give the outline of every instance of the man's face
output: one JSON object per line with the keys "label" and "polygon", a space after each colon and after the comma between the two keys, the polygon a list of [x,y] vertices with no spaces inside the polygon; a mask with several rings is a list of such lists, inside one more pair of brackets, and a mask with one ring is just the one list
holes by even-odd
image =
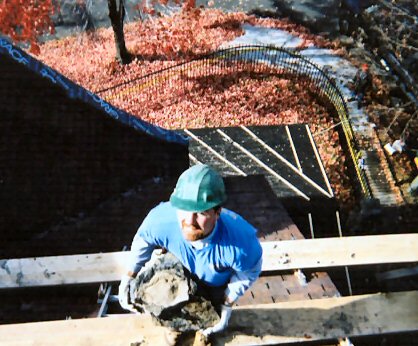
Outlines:
{"label": "man's face", "polygon": [[220,208],[216,210],[211,209],[201,212],[192,212],[180,210],[176,210],[182,231],[183,236],[186,240],[191,241],[199,240],[204,238],[210,234],[214,228],[217,220],[218,220],[221,210]]}

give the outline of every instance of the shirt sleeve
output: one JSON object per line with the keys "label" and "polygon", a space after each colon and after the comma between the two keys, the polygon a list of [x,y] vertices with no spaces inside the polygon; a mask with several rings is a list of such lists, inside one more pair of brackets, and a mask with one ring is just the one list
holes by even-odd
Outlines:
{"label": "shirt sleeve", "polygon": [[225,293],[226,297],[229,302],[235,302],[239,297],[243,295],[246,290],[256,281],[260,274],[262,269],[262,255],[257,263],[249,270],[242,271],[238,271],[233,274],[227,286]]}
{"label": "shirt sleeve", "polygon": [[150,244],[146,242],[144,238],[141,236],[139,230],[133,240],[129,257],[129,261],[128,265],[127,270],[133,273],[138,273],[141,269],[150,259],[152,255],[153,250],[155,249],[155,245]]}

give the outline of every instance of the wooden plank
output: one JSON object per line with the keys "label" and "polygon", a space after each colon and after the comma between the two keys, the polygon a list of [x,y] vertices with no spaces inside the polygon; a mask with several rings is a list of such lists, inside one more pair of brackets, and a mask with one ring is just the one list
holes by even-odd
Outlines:
{"label": "wooden plank", "polygon": [[270,271],[292,269],[317,268],[373,264],[382,263],[393,263],[414,262],[418,262],[418,234],[389,234],[391,235],[359,236],[335,238],[323,238],[276,242],[267,242],[263,243],[264,256],[263,261],[263,271]]}
{"label": "wooden plank", "polygon": [[[337,339],[337,338],[411,331],[418,330],[418,312],[416,308],[418,300],[418,291],[366,295],[258,305],[234,307],[228,329],[224,334],[215,336],[212,345],[267,345],[294,342]],[[128,345],[136,342],[145,345],[169,345],[167,339],[174,338],[174,334],[165,328],[153,324],[150,316],[127,314],[114,317],[4,325],[0,325],[0,345],[16,346],[31,345],[90,345]]]}
{"label": "wooden plank", "polygon": [[240,307],[235,308],[232,314],[227,334],[217,337],[212,345],[268,345],[284,343],[333,339],[366,335],[412,331],[418,330],[418,291],[405,292],[319,299]]}
{"label": "wooden plank", "polygon": [[0,260],[0,288],[26,287],[35,286],[62,285],[80,283],[91,283],[115,281],[119,280],[125,268],[129,254],[129,252],[114,252],[110,253],[105,253],[78,255],[56,256],[18,259],[4,260]]}
{"label": "wooden plank", "polygon": [[130,314],[121,316],[104,318],[93,318],[43,322],[28,323],[7,325],[0,325],[0,345],[9,346],[47,346],[64,345],[81,346],[110,345],[115,346],[138,345],[168,345],[168,340],[175,337],[175,333],[167,328],[156,325],[152,320],[150,316]]}
{"label": "wooden plank", "polygon": [[[262,243],[264,253],[263,266],[263,271],[287,270],[292,269],[315,268],[386,263],[418,262],[418,234],[401,234],[395,235],[360,236],[351,237],[310,239],[267,242]],[[64,256],[0,260],[0,288],[57,285],[69,284],[118,281],[123,273],[129,252],[114,252],[108,253]]]}

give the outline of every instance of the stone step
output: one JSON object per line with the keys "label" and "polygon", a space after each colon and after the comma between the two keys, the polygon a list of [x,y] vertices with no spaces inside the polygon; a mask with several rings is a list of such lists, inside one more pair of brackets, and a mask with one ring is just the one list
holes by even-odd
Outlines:
{"label": "stone step", "polygon": [[370,150],[365,152],[364,158],[365,166],[365,173],[368,179],[371,191],[372,191],[373,197],[379,199],[382,205],[393,205],[397,204],[398,200],[397,194],[393,190],[391,186],[394,182],[385,173],[384,167],[382,166],[381,159],[378,154],[377,150]]}

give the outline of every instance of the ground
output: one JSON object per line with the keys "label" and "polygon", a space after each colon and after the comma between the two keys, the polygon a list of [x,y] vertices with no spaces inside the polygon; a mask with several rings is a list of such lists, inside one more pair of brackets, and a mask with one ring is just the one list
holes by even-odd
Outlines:
{"label": "ground", "polygon": [[340,45],[346,49],[347,56],[359,66],[364,63],[369,64],[372,83],[366,93],[364,105],[370,120],[376,125],[377,133],[382,145],[391,144],[397,140],[403,140],[406,145],[403,152],[390,155],[386,152],[386,156],[396,183],[401,189],[409,203],[417,203],[408,191],[411,182],[417,175],[417,167],[414,160],[418,152],[418,121],[417,112],[418,106],[416,85],[414,81],[417,77],[418,52],[417,23],[417,4],[413,1],[399,1],[390,3],[383,1],[381,5],[373,7],[356,18],[352,18],[344,35],[339,35],[337,39]]}
{"label": "ground", "polygon": [[[329,8],[324,10],[306,11],[302,8],[303,16],[292,15],[298,11],[298,4],[294,1],[276,1],[273,6],[252,5],[245,9],[268,18],[233,11],[225,13],[218,8],[197,11],[187,16],[176,14],[172,17],[160,17],[147,22],[130,22],[125,29],[128,48],[137,58],[128,66],[120,66],[114,60],[112,32],[104,28],[97,31],[48,42],[41,47],[40,59],[89,89],[96,92],[102,89],[216,49],[222,44],[242,34],[242,24],[249,24],[284,29],[303,38],[302,47],[312,44],[333,49],[358,67],[365,62],[369,65],[373,83],[366,91],[363,107],[376,128],[382,146],[395,140],[408,133],[407,151],[392,155],[382,152],[383,160],[388,160],[390,172],[406,197],[404,205],[379,208],[378,212],[373,214],[357,200],[356,204],[348,203],[351,199],[339,194],[340,208],[346,211],[342,216],[346,230],[352,234],[414,232],[418,221],[417,204],[408,191],[411,182],[418,174],[413,159],[416,154],[418,133],[417,106],[402,89],[409,89],[397,71],[383,65],[382,56],[387,50],[392,52],[412,76],[416,78],[417,53],[416,2],[403,0],[395,3],[384,1],[359,15],[339,13],[337,8],[327,11],[338,2],[332,1],[318,5]],[[221,80],[203,85],[203,90],[221,94],[219,90],[227,90],[220,100],[220,105],[251,95],[253,106],[245,104],[250,113],[256,109],[268,115],[268,102],[259,101],[271,95],[271,88],[283,87],[284,91],[291,89],[294,95],[286,98],[286,93],[272,111],[288,115],[287,122],[307,121],[302,116],[307,113],[323,114],[324,110],[298,86],[288,81],[268,81],[259,89],[255,79],[243,85],[249,91],[238,94],[233,88],[226,88]],[[187,120],[179,118],[172,119],[164,113],[164,107],[154,109],[153,117],[146,120],[171,128],[187,126],[190,121],[194,127],[211,126],[206,121],[192,117],[198,110],[206,112],[207,107],[216,107],[209,112],[219,112],[213,99],[204,99],[208,92],[194,93],[190,99],[184,99],[185,106],[180,102],[170,105],[172,111],[177,105],[179,114],[192,104],[202,103],[190,111]],[[338,133],[330,131],[318,144],[324,147],[321,153],[335,190],[347,190],[341,187],[341,180],[347,180],[347,171],[338,163],[342,153],[335,151],[327,152],[328,143],[338,144]],[[290,98],[303,93],[301,98],[310,104],[311,108],[297,108],[297,100]],[[212,124],[218,126],[237,125],[225,114],[220,123]],[[331,122],[324,122],[314,133],[331,126]],[[328,12],[336,16],[331,22],[324,14]],[[83,61],[83,66],[73,65],[68,61]],[[314,7],[317,3],[306,1],[303,6]],[[230,103],[230,108],[237,108],[237,103]],[[291,19],[283,19],[282,14],[287,15]],[[348,191],[352,181],[348,178]],[[286,109],[287,100],[292,106]],[[297,24],[291,20],[298,20]]]}
{"label": "ground", "polygon": [[[346,156],[340,145],[342,133],[333,125],[339,120],[330,116],[328,110],[315,99],[314,93],[307,89],[298,81],[255,73],[251,74],[232,72],[223,67],[221,78],[208,77],[195,81],[187,94],[181,93],[175,88],[175,83],[171,83],[165,88],[160,88],[156,95],[140,103],[131,97],[124,99],[113,98],[108,101],[146,121],[163,127],[172,129],[248,125],[271,125],[301,123],[309,124],[318,144],[321,155],[335,192],[342,205],[348,208],[352,206],[354,197],[346,164]],[[261,18],[240,12],[225,13],[217,9],[197,9],[186,13],[182,12],[148,21],[131,23],[126,26],[126,40],[129,51],[136,57],[130,65],[120,66],[114,59],[113,37],[110,29],[101,29],[95,32],[66,38],[58,41],[51,41],[41,46],[40,59],[68,77],[104,97],[101,91],[107,88],[114,88],[113,95],[126,94],[123,84],[119,89],[118,85],[148,73],[191,59],[220,48],[224,44],[243,34],[243,24],[248,24],[271,28],[280,28],[300,37],[299,49],[313,44],[320,47],[334,47],[333,43],[317,35],[310,34],[308,29],[284,19]],[[71,61],[83,61],[83,64],[72,64]]]}
{"label": "ground", "polygon": [[[381,62],[387,53],[393,54],[410,77],[417,79],[417,2],[402,0],[394,2],[382,1],[358,15],[338,12],[339,1],[328,1],[318,4],[314,1],[305,1],[299,6],[297,1],[286,0],[269,2],[263,1],[234,3],[230,1],[198,2],[204,5],[211,3],[207,10],[198,9],[186,15],[179,13],[171,17],[157,17],[145,22],[133,21],[126,25],[125,32],[128,49],[136,57],[130,65],[120,66],[114,60],[113,38],[111,30],[104,28],[77,35],[56,40],[50,40],[41,46],[41,53],[38,58],[78,83],[95,92],[102,89],[216,49],[222,44],[242,34],[242,24],[249,24],[284,29],[304,39],[301,48],[313,43],[317,46],[332,48],[358,66],[364,63],[369,64],[373,82],[366,92],[365,101],[363,106],[376,128],[382,146],[403,138],[407,144],[406,151],[391,156],[383,152],[397,184],[406,196],[406,206],[398,209],[391,207],[392,213],[396,213],[394,231],[412,231],[409,220],[414,218],[416,205],[408,189],[412,181],[417,175],[417,167],[413,160],[418,150],[418,133],[417,102],[407,96],[416,92],[415,82],[410,84],[400,69],[387,69]],[[277,123],[280,117],[281,123],[306,122],[305,114],[313,114],[322,121],[310,124],[314,134],[332,126],[334,121],[323,116],[324,110],[295,83],[285,80],[269,80],[260,87],[256,77],[243,83],[239,91],[234,89],[235,84],[227,87],[223,80],[204,85],[201,93],[192,94],[192,99],[185,99],[183,103],[155,109],[147,120],[168,128],[212,126],[236,125],[240,122],[249,124],[253,115],[263,115],[255,120],[261,124]],[[329,131],[317,142],[342,209],[356,211],[350,191],[350,174],[340,162],[342,155],[337,131]],[[239,113],[248,113],[248,117],[237,120],[237,116],[224,114],[217,117],[222,121],[209,123],[201,118],[191,119],[194,113],[220,113],[213,99],[204,97],[214,92],[221,94],[218,105],[227,105],[230,110],[241,106],[236,102],[250,97]],[[176,105],[179,115],[189,107],[188,118],[173,118],[164,113],[164,108],[169,109],[171,114]],[[282,92],[280,101],[270,108],[272,103],[269,99],[273,90],[279,88]],[[73,23],[78,20],[66,18],[71,14],[69,10],[60,20]],[[103,11],[94,10],[100,21],[106,17]],[[381,224],[367,225],[377,232]],[[198,108],[190,108],[190,104],[199,103]],[[258,15],[249,15],[239,10],[244,10]],[[69,8],[70,4],[66,2],[62,9]],[[315,35],[310,32],[323,30]],[[72,64],[81,60],[84,64]],[[275,120],[273,114],[281,114]],[[232,12],[223,13],[222,8]],[[304,16],[296,15],[299,10]],[[291,19],[283,19],[283,14]]]}
{"label": "ground", "polygon": [[[399,8],[381,6],[375,10],[356,15],[340,13],[339,30],[315,35],[309,32],[318,28],[317,19],[305,20],[310,29],[288,19],[270,17],[283,13],[292,13],[284,10],[284,4],[294,5],[291,0],[276,3],[276,12],[272,14],[270,5],[269,19],[240,12],[223,12],[219,8],[198,9],[187,14],[177,13],[169,17],[165,16],[142,22],[132,22],[126,25],[125,33],[128,49],[136,57],[131,64],[122,66],[114,61],[113,39],[111,30],[104,28],[84,34],[48,42],[41,47],[40,59],[88,89],[96,92],[136,78],[140,76],[217,49],[223,44],[243,34],[243,24],[249,24],[286,30],[302,38],[301,48],[311,45],[330,48],[359,67],[364,63],[369,64],[373,83],[366,91],[363,107],[371,122],[376,125],[377,133],[382,146],[400,139],[405,139],[407,151],[390,156],[384,150],[380,154],[382,159],[389,162],[388,175],[394,175],[394,183],[401,189],[406,203],[415,204],[415,198],[408,190],[412,181],[417,175],[417,168],[414,162],[418,147],[417,140],[418,136],[417,103],[409,100],[397,71],[387,70],[381,63],[382,52],[379,48],[383,41],[402,63],[413,72],[416,64],[416,35],[408,27],[414,28],[414,17],[407,14],[416,10],[411,1],[402,1]],[[275,81],[249,76],[227,76],[236,80],[204,80],[198,89],[186,97],[170,92],[176,99],[153,100],[141,108],[151,109],[151,113],[139,111],[133,107],[132,99],[119,103],[115,100],[117,106],[128,110],[142,119],[167,128],[218,126],[235,126],[239,124],[280,124],[308,122],[314,135],[321,133],[317,141],[322,158],[342,209],[351,210],[355,202],[352,188],[353,178],[341,159],[346,156],[341,149],[338,130],[325,131],[337,122],[324,114],[324,109],[297,84],[286,80]],[[279,98],[271,97],[278,88],[282,91]],[[338,27],[338,21],[333,20],[327,26]],[[72,61],[83,61],[82,65],[69,63]],[[320,11],[311,11],[313,16],[318,16]],[[336,2],[328,1],[328,8]],[[224,109],[237,111],[224,113]],[[265,5],[260,3],[259,11]]]}
{"label": "ground", "polygon": [[[359,66],[364,62],[370,64],[374,82],[373,87],[367,91],[364,106],[372,121],[376,124],[380,140],[384,144],[400,138],[406,127],[409,132],[408,152],[386,157],[389,161],[397,182],[405,191],[418,171],[411,158],[416,154],[417,145],[416,105],[408,99],[393,73],[386,71],[379,61],[375,43],[367,33],[367,29],[358,25],[350,32],[346,32],[342,35],[334,35],[331,40],[310,34],[308,28],[285,21],[273,21],[240,14],[221,15],[218,10],[212,10],[212,16],[204,17],[192,27],[196,30],[208,29],[207,41],[200,37],[187,43],[187,39],[183,35],[179,46],[175,45],[176,37],[173,33],[180,28],[191,26],[177,17],[176,20],[165,22],[161,19],[156,20],[154,26],[144,23],[133,23],[127,26],[126,31],[128,47],[138,58],[128,66],[120,66],[113,61],[112,33],[108,30],[104,29],[55,42],[51,41],[41,47],[40,59],[91,90],[96,91],[114,81],[118,82],[158,68],[170,65],[171,61],[160,58],[162,54],[177,54],[177,58],[187,58],[187,54],[203,53],[217,48],[222,42],[242,33],[239,24],[245,22],[284,28],[297,33],[306,39],[305,43],[314,42],[319,45],[337,49]],[[376,215],[362,214],[362,210],[353,208],[354,213],[346,215],[348,226],[352,221],[351,234],[368,233],[376,234],[414,232],[418,223],[417,205],[407,204],[403,206],[385,207]],[[379,23],[383,23],[390,29],[389,34],[397,36],[389,39],[393,46],[389,46],[401,62],[407,62],[406,66],[415,79],[416,67],[416,31],[405,29],[405,33],[400,36],[395,24],[386,22],[393,19],[397,22],[399,17],[390,15],[379,17],[383,11],[374,13]],[[352,277],[356,279],[356,293],[373,291],[376,287],[376,282],[373,272],[353,270]],[[409,7],[414,1],[399,1],[409,11],[416,11],[416,7]],[[416,283],[405,280],[402,283],[406,289],[416,288]],[[387,337],[385,344],[398,345],[396,338]],[[67,61],[84,61],[81,70]],[[399,289],[401,285],[388,282],[389,290]],[[187,51],[187,44],[191,44],[195,51]],[[135,212],[135,221],[132,221],[132,230],[139,216]],[[169,43],[165,45],[159,45],[163,38]],[[364,341],[351,340],[358,346]],[[165,32],[163,37],[158,36],[160,32]],[[368,19],[363,17],[365,27]],[[151,41],[147,35],[155,37]],[[63,240],[60,234],[56,239]],[[403,44],[412,47],[407,49]],[[124,241],[128,242],[128,235]]]}

